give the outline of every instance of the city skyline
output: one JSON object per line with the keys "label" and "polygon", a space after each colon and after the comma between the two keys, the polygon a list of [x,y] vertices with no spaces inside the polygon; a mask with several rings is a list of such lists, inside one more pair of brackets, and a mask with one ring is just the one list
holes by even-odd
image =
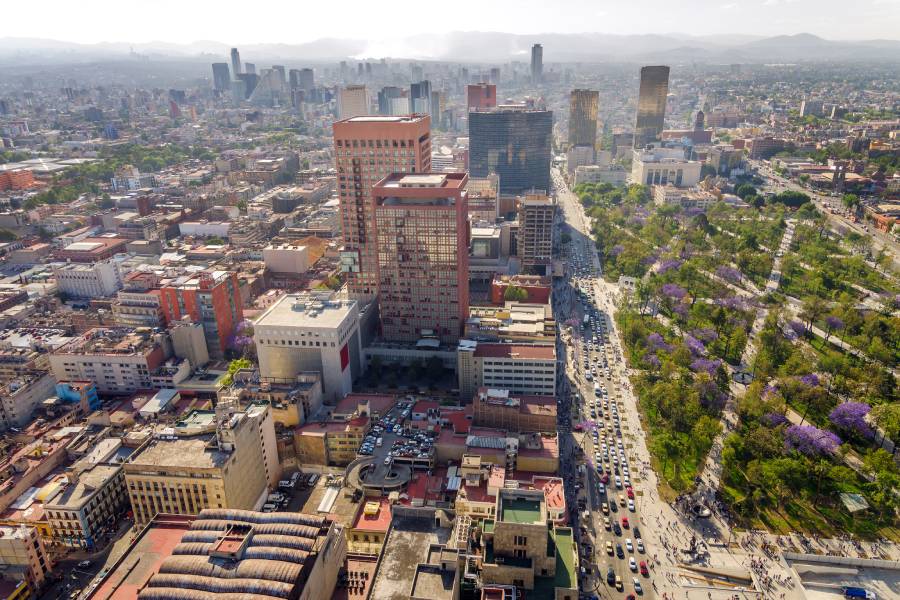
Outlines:
{"label": "city skyline", "polygon": [[[89,12],[69,3],[49,0],[40,19],[31,18],[31,7],[15,4],[5,8],[7,26],[0,26],[0,39],[29,37],[93,44],[111,42],[190,44],[202,40],[230,41],[234,44],[263,43],[304,43],[328,38],[341,39],[356,38],[369,40],[371,51],[382,50],[381,56],[402,56],[403,42],[397,36],[414,31],[427,46],[427,36],[449,31],[473,31],[470,15],[477,10],[479,31],[513,33],[523,35],[603,33],[629,35],[671,35],[676,32],[690,36],[716,35],[720,37],[789,35],[806,32],[836,40],[896,39],[900,16],[900,3],[893,0],[860,0],[852,13],[845,12],[838,0],[762,0],[744,3],[703,0],[648,0],[635,4],[566,0],[539,18],[533,16],[546,6],[535,0],[518,3],[512,12],[508,3],[486,4],[460,0],[458,10],[442,15],[441,29],[423,29],[418,19],[412,20],[414,4],[403,0],[389,14],[360,3],[352,3],[341,20],[330,19],[331,6],[304,6],[300,11],[292,4],[276,0],[270,8],[287,18],[270,19],[270,13],[242,14],[240,19],[229,19],[228,2],[216,3],[217,11],[210,11],[210,2],[179,4],[166,0],[141,15],[142,29],[125,33],[116,25],[122,6],[109,0],[97,0]],[[649,23],[641,15],[664,10],[668,18]],[[316,26],[298,30],[292,15]],[[173,20],[167,6],[176,9],[181,19]]]}

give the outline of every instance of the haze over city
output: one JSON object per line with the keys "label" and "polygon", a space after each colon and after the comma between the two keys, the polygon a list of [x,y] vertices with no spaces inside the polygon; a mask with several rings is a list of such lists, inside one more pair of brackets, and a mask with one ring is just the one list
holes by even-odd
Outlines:
{"label": "haze over city", "polygon": [[48,1],[0,9],[0,600],[894,600],[900,592],[900,1],[712,0],[324,3]]}

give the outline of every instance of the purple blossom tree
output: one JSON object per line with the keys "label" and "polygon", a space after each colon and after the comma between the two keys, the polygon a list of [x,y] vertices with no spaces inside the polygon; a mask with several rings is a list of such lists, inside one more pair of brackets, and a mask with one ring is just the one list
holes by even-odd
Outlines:
{"label": "purple blossom tree", "polygon": [[843,329],[845,325],[842,319],[836,316],[832,315],[828,315],[825,319],[826,329],[826,342],[830,337],[831,333],[834,331],[839,331]]}
{"label": "purple blossom tree", "polygon": [[862,402],[844,402],[833,409],[829,415],[829,420],[835,427],[867,439],[874,437],[874,431],[870,425],[866,422],[865,417],[871,411],[871,406]]}
{"label": "purple blossom tree", "polygon": [[739,283],[742,278],[742,274],[739,270],[729,266],[724,265],[717,268],[716,273],[721,278],[733,283]]}
{"label": "purple blossom tree", "polygon": [[779,413],[772,412],[762,415],[761,421],[769,427],[771,428],[775,428],[788,422],[787,417]]}
{"label": "purple blossom tree", "polygon": [[681,317],[686,319],[688,315],[688,306],[683,303],[679,303],[673,307],[673,313]]}
{"label": "purple blossom tree", "polygon": [[614,247],[610,250],[610,255],[614,257],[616,257],[621,254],[624,250],[624,246],[619,244],[619,245],[612,246]]}
{"label": "purple blossom tree", "polygon": [[648,368],[655,370],[659,369],[661,365],[661,362],[657,355],[648,353],[644,358],[644,361]]}
{"label": "purple blossom tree", "polygon": [[678,300],[682,300],[687,294],[686,290],[680,286],[674,283],[667,283],[662,286],[661,291],[664,296],[674,299]]}
{"label": "purple blossom tree", "polygon": [[840,438],[830,431],[822,430],[811,425],[791,425],[784,431],[785,447],[789,450],[794,450],[811,457],[832,454],[842,443]]}
{"label": "purple blossom tree", "polygon": [[711,343],[718,339],[718,335],[714,329],[710,328],[700,328],[691,332],[694,337],[706,343]]}
{"label": "purple blossom tree", "polygon": [[699,357],[705,356],[707,354],[707,350],[704,344],[699,340],[689,334],[684,334],[684,343],[692,355]]}
{"label": "purple blossom tree", "polygon": [[664,339],[662,335],[656,332],[653,332],[647,336],[646,340],[648,347],[654,350],[654,351],[663,350],[667,352],[672,350],[671,345],[667,344]]}
{"label": "purple blossom tree", "polygon": [[683,264],[683,261],[679,259],[669,259],[664,261],[663,261],[658,265],[657,270],[657,274],[663,274],[669,271],[677,269]]}
{"label": "purple blossom tree", "polygon": [[722,392],[714,381],[710,380],[705,380],[696,382],[695,387],[698,393],[699,399],[701,406],[708,410],[716,412],[721,411],[725,404],[727,398],[726,394]]}
{"label": "purple blossom tree", "polygon": [[793,320],[788,323],[788,329],[793,336],[793,339],[796,339],[805,337],[807,330],[806,325],[802,322],[798,320]]}
{"label": "purple blossom tree", "polygon": [[809,373],[800,377],[799,380],[804,384],[809,387],[815,387],[820,385],[820,380],[817,374],[813,373]]}
{"label": "purple blossom tree", "polygon": [[716,359],[696,358],[690,365],[691,370],[697,373],[705,372],[714,377],[718,369],[721,364],[721,360]]}

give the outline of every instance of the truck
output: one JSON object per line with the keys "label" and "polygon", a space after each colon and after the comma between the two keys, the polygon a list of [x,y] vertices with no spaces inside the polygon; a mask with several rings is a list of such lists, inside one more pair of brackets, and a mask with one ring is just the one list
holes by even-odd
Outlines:
{"label": "truck", "polygon": [[842,588],[843,593],[846,598],[859,598],[867,600],[877,600],[876,594],[861,587],[851,587],[847,586],[847,587]]}
{"label": "truck", "polygon": [[590,315],[585,314],[583,318],[583,326],[586,327],[590,324]]}

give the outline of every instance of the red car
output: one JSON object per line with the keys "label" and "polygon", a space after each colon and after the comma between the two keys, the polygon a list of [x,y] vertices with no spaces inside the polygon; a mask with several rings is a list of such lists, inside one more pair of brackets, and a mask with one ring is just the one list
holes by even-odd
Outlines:
{"label": "red car", "polygon": [[629,521],[627,517],[622,517],[621,522],[623,528],[628,529],[629,527]]}
{"label": "red car", "polygon": [[634,499],[635,495],[634,494],[633,488],[630,486],[626,488],[627,497],[630,499]]}
{"label": "red car", "polygon": [[645,577],[649,577],[649,573],[647,565],[645,561],[641,561],[639,564],[639,568],[641,575]]}
{"label": "red car", "polygon": [[605,473],[600,477],[600,481],[604,484],[608,484],[609,482],[609,475]]}

